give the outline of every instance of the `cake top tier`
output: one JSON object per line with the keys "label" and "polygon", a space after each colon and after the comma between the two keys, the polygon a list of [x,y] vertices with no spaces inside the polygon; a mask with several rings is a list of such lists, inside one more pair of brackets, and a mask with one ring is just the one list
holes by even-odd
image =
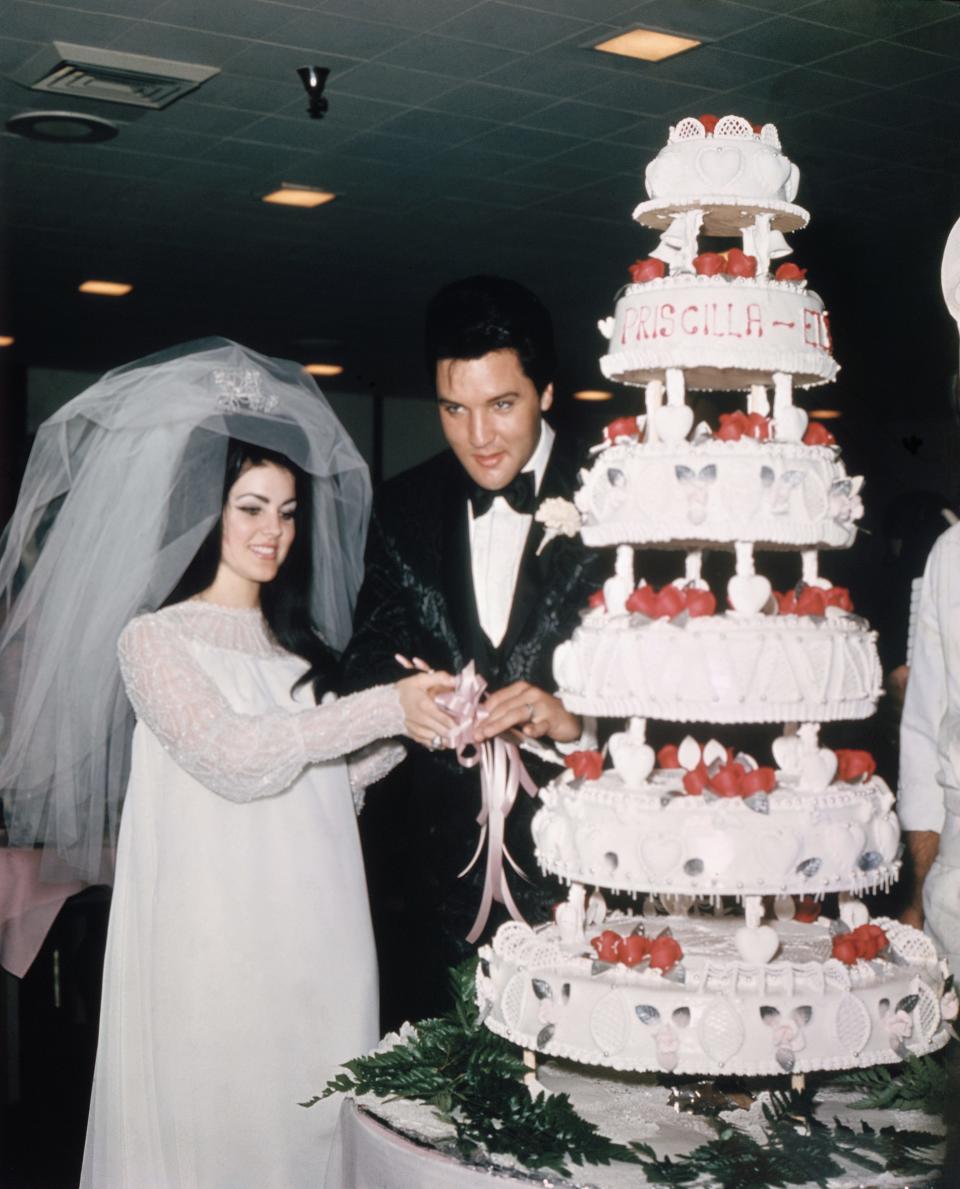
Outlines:
{"label": "cake top tier", "polygon": [[703,209],[703,228],[707,234],[734,234],[752,222],[758,213],[770,214],[772,228],[786,232],[805,226],[809,217],[804,209],[793,204],[799,184],[799,169],[783,154],[777,130],[773,124],[755,125],[739,115],[686,117],[670,129],[667,143],[646,168],[645,183],[650,200],[637,206],[633,217],[642,224],[662,229],[686,209]]}

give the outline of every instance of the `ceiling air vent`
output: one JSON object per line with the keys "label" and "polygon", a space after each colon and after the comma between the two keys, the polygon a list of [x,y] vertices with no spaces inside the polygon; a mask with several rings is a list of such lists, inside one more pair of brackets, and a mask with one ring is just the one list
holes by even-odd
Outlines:
{"label": "ceiling air vent", "polygon": [[86,101],[94,100],[155,109],[162,109],[220,72],[218,68],[59,42],[44,47],[11,76],[19,82],[35,90]]}

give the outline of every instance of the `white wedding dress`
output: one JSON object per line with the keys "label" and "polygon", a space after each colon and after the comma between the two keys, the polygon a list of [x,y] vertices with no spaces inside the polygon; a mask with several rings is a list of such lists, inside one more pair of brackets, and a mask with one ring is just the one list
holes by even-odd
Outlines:
{"label": "white wedding dress", "polygon": [[401,733],[403,717],[394,687],[380,687],[316,708],[307,689],[292,700],[289,690],[306,665],[274,644],[258,611],[231,610],[192,600],[133,620],[120,639],[123,677],[138,719],[132,744],[131,772],[119,834],[116,876],[108,934],[98,1050],[81,1184],[84,1189],[297,1189],[321,1184],[339,1102],[335,1099],[304,1109],[342,1062],[371,1048],[379,1038],[376,961],[351,783],[358,789],[387,772],[403,755],[397,744],[381,744],[349,768],[343,757],[379,738]]}

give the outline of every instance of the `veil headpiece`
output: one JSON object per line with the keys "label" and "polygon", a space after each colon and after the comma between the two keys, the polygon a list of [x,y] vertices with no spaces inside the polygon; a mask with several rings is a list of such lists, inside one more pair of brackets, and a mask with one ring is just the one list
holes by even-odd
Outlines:
{"label": "veil headpiece", "polygon": [[310,376],[297,364],[261,356],[225,339],[206,339],[169,350],[114,370],[63,407],[40,427],[26,468],[17,507],[0,540],[0,793],[11,846],[45,846],[44,867],[47,878],[105,879],[103,847],[114,843],[126,779],[133,718],[119,675],[115,644],[123,627],[137,612],[156,609],[171,592],[220,514],[228,440],[235,437],[282,453],[308,474],[313,492],[311,611],[315,628],[333,649],[342,649],[349,637],[353,604],[362,578],[363,552],[371,495],[367,465]]}

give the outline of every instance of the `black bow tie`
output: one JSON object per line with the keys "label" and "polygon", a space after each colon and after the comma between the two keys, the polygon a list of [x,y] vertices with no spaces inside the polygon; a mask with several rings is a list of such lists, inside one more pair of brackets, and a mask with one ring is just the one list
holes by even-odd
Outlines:
{"label": "black bow tie", "polygon": [[493,501],[496,497],[503,497],[516,512],[523,514],[531,514],[535,506],[535,477],[533,471],[519,472],[506,487],[495,491],[486,489],[476,484],[472,484],[468,495],[475,518],[482,516],[491,508]]}

